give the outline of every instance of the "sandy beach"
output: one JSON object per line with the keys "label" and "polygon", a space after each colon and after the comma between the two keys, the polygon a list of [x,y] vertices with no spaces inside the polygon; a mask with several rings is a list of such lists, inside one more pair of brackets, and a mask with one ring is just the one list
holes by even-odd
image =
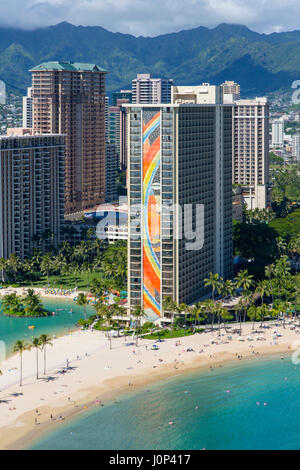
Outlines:
{"label": "sandy beach", "polygon": [[[1,364],[3,374],[0,378],[0,449],[22,449],[43,433],[53,430],[74,414],[83,413],[91,406],[99,406],[120,393],[130,391],[159,380],[194,369],[219,367],[226,361],[237,361],[261,355],[291,352],[300,346],[300,328],[291,329],[291,323],[284,326],[265,325],[269,328],[261,328],[255,324],[256,331],[252,331],[252,324],[244,324],[241,339],[238,333],[229,332],[238,326],[230,327],[226,333],[223,328],[219,338],[217,329],[178,339],[171,339],[158,343],[159,350],[150,350],[155,341],[141,339],[137,347],[131,338],[113,338],[111,351],[109,347],[109,342],[102,332],[92,331],[78,331],[53,340],[53,346],[47,346],[47,373],[43,376],[43,353],[39,351],[39,371],[40,379],[36,380],[36,352],[33,350],[23,353],[23,386],[19,387],[20,359],[18,355],[14,355]],[[192,351],[185,350],[192,347]]]}
{"label": "sandy beach", "polygon": [[0,291],[0,299],[6,295],[9,294],[15,293],[20,297],[25,296],[27,293],[28,289],[33,289],[35,293],[43,297],[50,298],[48,297],[58,298],[62,298],[73,299],[78,296],[79,291],[73,291],[67,294],[51,293],[47,291],[55,290],[57,291],[60,289],[56,288],[49,288],[45,287],[45,288],[27,286],[25,287],[14,287],[10,286],[8,287],[2,288]]}

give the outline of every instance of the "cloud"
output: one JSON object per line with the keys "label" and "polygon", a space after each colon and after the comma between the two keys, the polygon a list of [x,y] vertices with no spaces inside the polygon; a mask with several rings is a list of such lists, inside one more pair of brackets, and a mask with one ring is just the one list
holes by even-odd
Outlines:
{"label": "cloud", "polygon": [[64,21],[77,25],[102,26],[107,29],[135,35],[153,36],[191,28],[201,26],[213,27],[222,22],[244,24],[254,30],[261,32],[267,32],[300,29],[300,4],[298,0],[234,0],[50,0],[43,2],[36,0],[2,0],[0,6],[0,25],[4,26],[17,27],[29,29],[52,25]]}

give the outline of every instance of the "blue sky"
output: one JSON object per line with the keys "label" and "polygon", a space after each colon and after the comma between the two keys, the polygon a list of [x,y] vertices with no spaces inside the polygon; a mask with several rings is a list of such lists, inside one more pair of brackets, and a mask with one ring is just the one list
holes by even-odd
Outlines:
{"label": "blue sky", "polygon": [[29,29],[56,24],[62,21],[67,21],[76,25],[102,26],[109,30],[137,35],[152,36],[192,28],[201,25],[209,27],[213,27],[222,22],[243,24],[256,31],[268,33],[300,29],[300,0],[156,0],[49,0],[44,2],[37,0],[0,0],[0,25],[18,27]]}

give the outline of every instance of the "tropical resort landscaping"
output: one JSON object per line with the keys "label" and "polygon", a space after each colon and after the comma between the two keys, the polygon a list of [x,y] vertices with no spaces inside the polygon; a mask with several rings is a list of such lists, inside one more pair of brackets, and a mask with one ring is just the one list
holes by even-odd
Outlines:
{"label": "tropical resort landscaping", "polygon": [[44,308],[39,296],[35,293],[33,289],[28,289],[26,294],[23,298],[18,297],[16,293],[11,293],[4,296],[1,300],[1,310],[4,315],[14,317],[28,317],[35,318],[39,317],[48,316],[52,314]]}

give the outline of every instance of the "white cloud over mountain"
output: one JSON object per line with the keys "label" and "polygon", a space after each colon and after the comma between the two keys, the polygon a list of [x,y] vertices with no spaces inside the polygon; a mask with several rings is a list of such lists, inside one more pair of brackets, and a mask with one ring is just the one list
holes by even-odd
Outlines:
{"label": "white cloud over mountain", "polygon": [[29,29],[56,24],[63,21],[67,21],[75,25],[102,26],[108,30],[137,35],[152,36],[200,26],[213,27],[222,22],[243,24],[256,31],[269,33],[296,29],[300,29],[300,0],[236,0],[50,0],[43,2],[36,0],[0,0],[0,26],[19,27]]}

